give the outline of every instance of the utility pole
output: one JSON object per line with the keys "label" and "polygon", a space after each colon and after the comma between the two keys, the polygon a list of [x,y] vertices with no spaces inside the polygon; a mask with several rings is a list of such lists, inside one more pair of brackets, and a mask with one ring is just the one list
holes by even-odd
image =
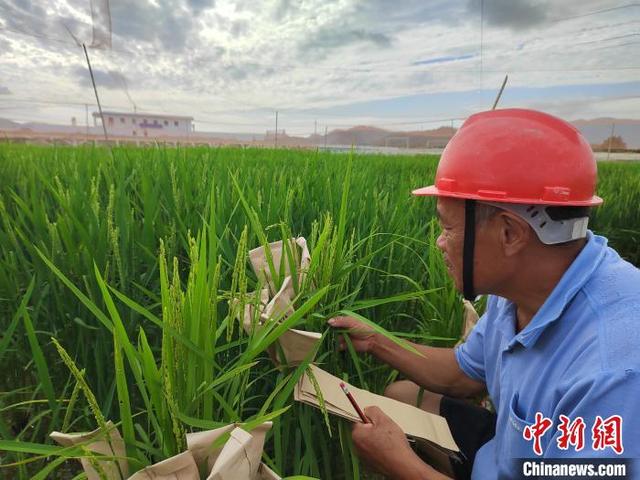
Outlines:
{"label": "utility pole", "polygon": [[327,145],[327,138],[328,126],[325,126],[324,141],[324,147],[326,151]]}
{"label": "utility pole", "polygon": [[274,142],[276,149],[277,147],[278,133],[278,112],[276,109],[275,116],[275,142]]}
{"label": "utility pole", "polygon": [[85,134],[86,138],[86,141],[88,141],[89,131],[89,121],[88,104],[85,103],[85,116],[86,130]]}
{"label": "utility pole", "polygon": [[611,144],[612,142],[615,129],[615,123],[612,123],[611,132],[608,143],[607,160],[609,160],[610,156],[611,148]]}
{"label": "utility pole", "polygon": [[314,137],[318,136],[317,135],[317,120],[314,120]]}

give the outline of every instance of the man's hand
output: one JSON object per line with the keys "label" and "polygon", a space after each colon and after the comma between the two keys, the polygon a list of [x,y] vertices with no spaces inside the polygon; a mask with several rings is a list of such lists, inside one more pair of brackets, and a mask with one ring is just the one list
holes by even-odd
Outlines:
{"label": "man's hand", "polygon": [[405,435],[398,425],[386,415],[377,407],[373,406],[365,409],[365,414],[371,423],[355,423],[352,430],[352,439],[361,459],[389,478],[398,480],[411,479],[420,479],[443,478],[440,474],[420,460],[410,447]]}
{"label": "man's hand", "polygon": [[[329,325],[335,328],[348,329],[349,333],[348,334],[355,350],[358,352],[367,352],[371,353],[378,333],[373,332],[370,327],[354,318],[349,316],[339,316],[333,318],[328,321]],[[346,343],[343,337],[339,336],[339,349],[342,350],[346,349]]]}

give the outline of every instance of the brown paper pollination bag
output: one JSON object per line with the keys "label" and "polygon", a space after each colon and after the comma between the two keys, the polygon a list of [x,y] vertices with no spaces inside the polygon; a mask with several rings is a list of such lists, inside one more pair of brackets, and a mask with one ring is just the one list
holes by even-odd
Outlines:
{"label": "brown paper pollination bag", "polygon": [[[295,297],[292,275],[292,267],[288,260],[288,256],[283,253],[283,241],[269,244],[275,268],[279,268],[283,260],[285,278],[279,290],[275,291],[275,285],[268,264],[264,247],[259,247],[249,252],[250,260],[253,268],[260,281],[265,283],[268,287],[261,290],[257,313],[253,304],[246,305],[244,310],[243,327],[248,334],[255,328],[259,328],[267,322],[272,321],[278,322],[288,317],[295,312],[293,301]],[[296,366],[305,360],[317,346],[321,337],[321,333],[291,329],[280,336],[276,343],[268,348],[268,352],[273,362],[277,365],[285,363],[291,366]],[[298,263],[294,270],[298,272],[300,283],[304,280],[310,261],[310,257],[306,241],[303,237],[288,240],[290,247]],[[269,300],[270,292],[274,292],[274,296]]]}
{"label": "brown paper pollination bag", "polygon": [[240,428],[235,428],[231,433],[229,438],[219,455],[213,467],[207,480],[234,480],[240,478],[245,478],[256,479],[260,465],[264,439],[264,435],[258,439]]}
{"label": "brown paper pollination bag", "polygon": [[235,428],[230,434],[229,439],[220,453],[207,479],[208,480],[231,480],[237,478],[254,478],[257,473],[258,465],[252,465],[250,460],[245,456],[252,438],[250,434],[239,428]]}
{"label": "brown paper pollination bag", "polygon": [[[272,422],[266,422],[251,431],[247,432],[233,424],[213,430],[187,434],[187,443],[189,451],[193,454],[197,464],[205,468],[210,473],[208,479],[220,480],[230,478],[242,478],[253,479],[258,478],[258,471],[266,435],[272,426]],[[213,448],[212,444],[226,433],[230,433],[230,439],[221,447]],[[235,472],[238,476],[228,476]]]}
{"label": "brown paper pollination bag", "polygon": [[[198,472],[199,468],[209,473],[208,480],[240,479],[254,480],[258,478],[258,472],[266,434],[271,427],[271,422],[266,422],[248,433],[232,424],[212,430],[192,433],[186,435],[188,451],[147,468],[133,476],[130,480],[183,480],[200,479]],[[213,448],[212,444],[223,435],[230,432],[230,439],[221,447]],[[242,438],[247,441],[240,445],[236,438]],[[235,462],[229,462],[229,457],[233,458]]]}
{"label": "brown paper pollination bag", "polygon": [[[269,287],[271,294],[276,295],[277,289],[267,258],[264,247],[261,246],[254,249],[249,252],[249,258],[253,269],[261,283]],[[310,255],[306,241],[304,237],[293,238],[288,240],[290,250],[296,263],[295,267],[299,280],[299,284],[303,282],[310,263]],[[283,241],[278,241],[269,244],[273,265],[279,276],[290,277],[294,274],[289,261],[289,256],[283,246]]]}
{"label": "brown paper pollination bag", "polygon": [[[310,332],[293,329],[289,329],[280,336],[276,342],[267,349],[270,357],[276,365],[288,364],[290,366],[296,366],[305,360],[314,350],[320,341],[322,334],[315,332]],[[263,328],[265,323],[271,321],[278,322],[286,318],[295,311],[292,305],[292,292],[290,276],[283,282],[283,287],[267,305],[260,304],[256,313],[254,305],[249,304],[245,305],[243,320],[243,328],[249,334],[255,329]],[[255,325],[256,314],[258,314],[258,321]],[[281,352],[284,358],[279,357]]]}
{"label": "brown paper pollination bag", "polygon": [[210,472],[223,446],[213,448],[212,443],[223,435],[232,431],[237,426],[234,424],[231,424],[212,430],[190,433],[186,435],[187,447],[192,454],[197,465],[202,468],[206,469],[207,472]]}
{"label": "brown paper pollination bag", "polygon": [[[108,421],[109,433],[116,455],[124,458],[119,462],[123,475],[119,472],[115,461],[99,461],[99,467],[109,480],[199,480],[203,478],[210,480],[280,480],[279,476],[265,465],[261,461],[266,434],[272,426],[272,422],[266,422],[249,432],[244,431],[235,424],[231,424],[212,430],[187,434],[186,437],[188,449],[184,452],[145,468],[128,477],[124,443],[117,429]],[[101,430],[88,433],[62,434],[54,431],[50,436],[65,447],[89,442],[88,448],[97,453],[114,456],[104,434]],[[88,480],[100,480],[100,476],[88,460],[82,457],[81,461]],[[226,433],[231,435],[224,445],[214,448],[212,444]],[[200,472],[205,472],[205,476],[201,476]]]}
{"label": "brown paper pollination bag", "polygon": [[129,480],[200,480],[200,476],[198,467],[191,452],[186,451],[143,469],[131,476]]}
{"label": "brown paper pollination bag", "polygon": [[[65,447],[84,444],[86,449],[97,454],[120,458],[120,460],[95,460],[98,468],[104,472],[109,479],[125,480],[128,476],[128,463],[126,459],[126,452],[124,442],[118,430],[112,422],[108,421],[106,424],[107,428],[107,433],[100,429],[85,433],[71,433],[51,432],[50,437],[59,444]],[[87,476],[88,480],[100,480],[100,476],[88,458],[81,458],[80,461]]]}
{"label": "brown paper pollination bag", "polygon": [[271,319],[277,320],[286,318],[295,312],[293,305],[295,294],[291,277],[287,276],[283,281],[282,286],[266,305],[262,311],[260,317],[263,322],[267,321]]}
{"label": "brown paper pollination bag", "polygon": [[257,480],[281,480],[281,477],[269,468],[266,464],[262,463],[261,464],[258,471],[258,473]]}

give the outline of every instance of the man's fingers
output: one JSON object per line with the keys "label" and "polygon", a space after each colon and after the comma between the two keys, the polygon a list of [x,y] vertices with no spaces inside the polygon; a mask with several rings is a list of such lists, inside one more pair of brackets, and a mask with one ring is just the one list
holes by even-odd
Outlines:
{"label": "man's fingers", "polygon": [[333,327],[336,328],[350,328],[354,320],[349,317],[345,316],[338,316],[332,318],[328,320],[328,324]]}
{"label": "man's fingers", "polygon": [[370,344],[369,340],[375,332],[368,326],[362,323],[358,320],[352,317],[346,316],[338,316],[328,320],[328,323],[331,327],[344,329],[343,334],[338,337],[337,349],[341,351],[345,350],[347,347],[345,335],[348,335],[356,351],[368,351]]}
{"label": "man's fingers", "polygon": [[369,419],[373,423],[379,423],[380,420],[387,417],[385,413],[377,406],[369,406],[364,409],[364,413]]}
{"label": "man's fingers", "polygon": [[338,317],[334,317],[328,320],[327,322],[331,327],[347,329],[351,333],[361,334],[365,334],[374,333],[374,330],[369,327],[353,317],[343,316]]}
{"label": "man's fingers", "polygon": [[327,321],[329,325],[335,328],[343,328],[347,329],[368,330],[369,328],[361,323],[360,321],[353,317],[347,316],[339,316],[331,318]]}
{"label": "man's fingers", "polygon": [[356,444],[360,443],[360,440],[366,439],[370,435],[373,425],[371,424],[366,424],[358,422],[354,422],[352,429],[352,439]]}

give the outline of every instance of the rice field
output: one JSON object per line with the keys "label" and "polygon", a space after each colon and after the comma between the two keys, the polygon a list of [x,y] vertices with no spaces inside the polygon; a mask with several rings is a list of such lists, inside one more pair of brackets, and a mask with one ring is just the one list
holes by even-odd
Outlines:
{"label": "rice field", "polygon": [[[340,312],[356,312],[401,339],[452,346],[461,334],[462,306],[435,246],[438,229],[434,217],[435,201],[411,198],[410,189],[432,182],[438,158],[338,154],[291,150],[182,148],[142,148],[42,147],[2,144],[0,148],[0,365],[0,478],[84,478],[76,458],[88,452],[56,447],[47,436],[52,431],[73,432],[94,430],[113,419],[125,439],[130,466],[135,470],[183,451],[186,433],[236,422],[251,426],[272,419],[262,460],[282,476],[301,475],[323,479],[358,478],[365,476],[350,443],[349,424],[293,401],[293,387],[305,368],[275,368],[266,351],[286,326],[325,334],[316,360],[325,370],[379,394],[398,374],[368,357],[335,350],[337,332],[327,330],[326,320]],[[311,255],[309,280],[296,287],[296,312],[280,326],[273,324],[260,334],[245,334],[230,306],[230,300],[256,301],[252,293],[261,287],[247,260],[248,250],[269,242],[300,236],[307,238]],[[600,163],[599,193],[606,202],[593,216],[592,229],[607,236],[623,257],[640,266],[640,163]]]}

